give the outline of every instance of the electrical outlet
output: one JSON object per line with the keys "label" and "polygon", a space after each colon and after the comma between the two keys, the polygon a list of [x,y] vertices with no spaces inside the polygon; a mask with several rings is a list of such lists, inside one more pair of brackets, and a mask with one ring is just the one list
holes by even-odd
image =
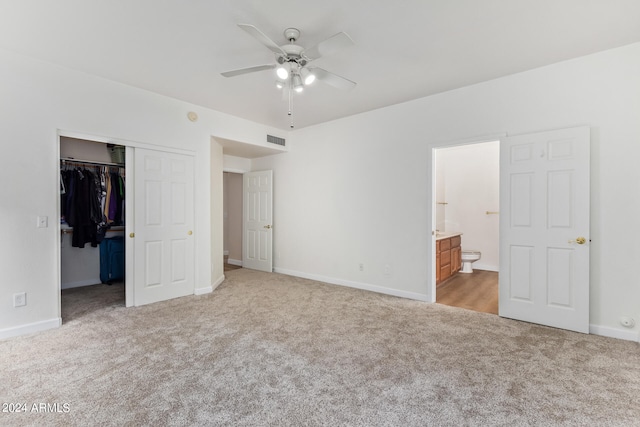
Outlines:
{"label": "electrical outlet", "polygon": [[389,277],[391,277],[393,274],[393,269],[391,265],[390,264],[386,264],[384,267],[383,272],[384,276]]}
{"label": "electrical outlet", "polygon": [[26,294],[27,293],[23,292],[21,293],[17,293],[13,295],[13,303],[14,307],[26,306]]}
{"label": "electrical outlet", "polygon": [[364,265],[365,264],[361,263],[359,265],[359,271],[362,271],[360,272],[364,271]]}

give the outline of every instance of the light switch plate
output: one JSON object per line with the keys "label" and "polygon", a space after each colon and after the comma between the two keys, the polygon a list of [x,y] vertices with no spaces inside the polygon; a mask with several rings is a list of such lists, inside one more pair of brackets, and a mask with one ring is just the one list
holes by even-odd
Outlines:
{"label": "light switch plate", "polygon": [[24,292],[20,292],[22,293],[17,293],[13,295],[13,303],[14,307],[18,307],[25,306],[26,304],[26,293]]}
{"label": "light switch plate", "polygon": [[46,216],[38,216],[37,219],[37,228],[47,228],[48,226],[48,217]]}

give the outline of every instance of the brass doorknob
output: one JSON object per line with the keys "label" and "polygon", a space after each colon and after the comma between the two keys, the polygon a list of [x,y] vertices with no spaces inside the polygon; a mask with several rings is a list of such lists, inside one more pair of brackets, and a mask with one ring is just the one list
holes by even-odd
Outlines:
{"label": "brass doorknob", "polygon": [[187,234],[190,235],[194,234],[193,233],[190,229]]}
{"label": "brass doorknob", "polygon": [[134,233],[130,233],[129,237],[132,238],[136,237],[135,236],[135,234]]}
{"label": "brass doorknob", "polygon": [[265,226],[264,227],[264,228],[269,229],[273,228],[272,227],[271,225],[267,225]]}
{"label": "brass doorknob", "polygon": [[579,237],[574,240],[569,240],[568,244],[569,243],[576,243],[581,245],[585,243],[586,243],[586,238],[582,237]]}

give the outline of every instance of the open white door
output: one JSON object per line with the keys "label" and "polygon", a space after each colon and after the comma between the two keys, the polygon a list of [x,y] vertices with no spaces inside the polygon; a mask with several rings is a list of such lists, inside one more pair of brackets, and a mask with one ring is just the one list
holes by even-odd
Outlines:
{"label": "open white door", "polygon": [[500,234],[499,315],[505,317],[585,333],[589,332],[589,287],[590,131],[588,126],[505,138],[501,141],[500,176],[501,183],[500,210]]}
{"label": "open white door", "polygon": [[193,164],[193,157],[159,151],[135,148],[135,193],[134,288],[134,302],[136,306],[183,296],[194,293],[194,243],[193,239],[194,205],[193,189],[194,185]]}
{"label": "open white door", "polygon": [[273,189],[272,170],[266,171],[243,173],[243,252],[242,267],[268,272],[272,272],[272,195]]}

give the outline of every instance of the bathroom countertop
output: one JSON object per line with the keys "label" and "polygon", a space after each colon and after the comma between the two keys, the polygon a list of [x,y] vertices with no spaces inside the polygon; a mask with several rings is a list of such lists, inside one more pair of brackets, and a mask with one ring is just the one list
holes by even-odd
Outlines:
{"label": "bathroom countertop", "polygon": [[462,235],[464,233],[460,232],[437,232],[436,235],[436,240],[440,240],[442,239],[449,238]]}

